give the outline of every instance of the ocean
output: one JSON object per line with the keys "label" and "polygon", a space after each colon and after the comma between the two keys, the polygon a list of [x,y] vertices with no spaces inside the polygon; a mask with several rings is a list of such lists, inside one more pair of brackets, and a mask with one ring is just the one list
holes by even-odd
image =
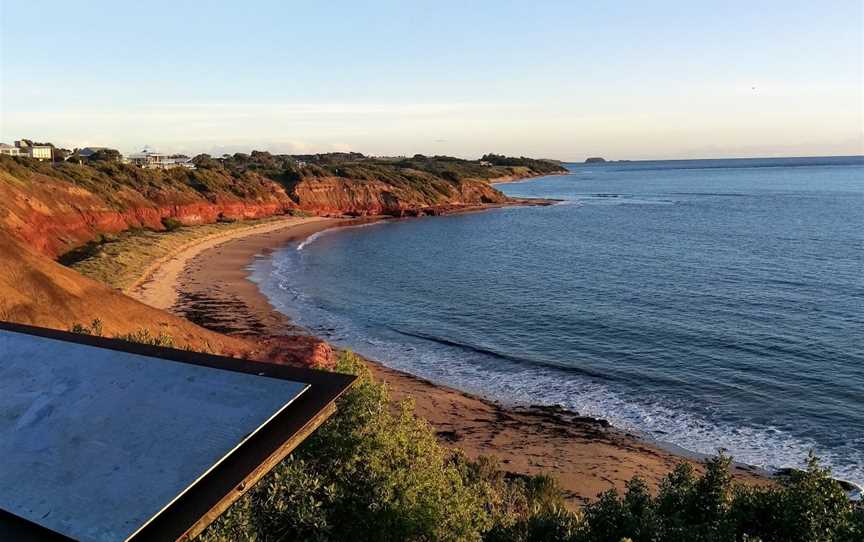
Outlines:
{"label": "ocean", "polygon": [[393,367],[460,389],[509,403],[558,405],[693,452],[710,454],[725,448],[737,461],[769,468],[802,466],[811,449],[841,478],[864,485],[864,157],[614,162],[602,164],[568,164],[570,174],[496,186],[510,196],[554,198],[562,203],[547,207],[514,207],[469,214],[399,220],[328,231],[277,251],[254,265],[253,278],[275,306],[314,333]]}

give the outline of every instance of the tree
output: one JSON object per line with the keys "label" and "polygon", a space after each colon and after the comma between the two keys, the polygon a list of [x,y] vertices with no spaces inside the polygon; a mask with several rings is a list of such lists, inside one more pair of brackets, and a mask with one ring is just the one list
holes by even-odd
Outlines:
{"label": "tree", "polygon": [[69,149],[52,147],[52,161],[57,162],[61,162],[66,160],[72,153]]}
{"label": "tree", "polygon": [[209,155],[210,154],[203,153],[196,156],[192,159],[192,163],[199,169],[212,169],[220,167],[220,162]]}
{"label": "tree", "polygon": [[121,161],[122,157],[119,151],[113,149],[101,149],[96,152],[89,157],[89,161],[112,162],[117,162]]}

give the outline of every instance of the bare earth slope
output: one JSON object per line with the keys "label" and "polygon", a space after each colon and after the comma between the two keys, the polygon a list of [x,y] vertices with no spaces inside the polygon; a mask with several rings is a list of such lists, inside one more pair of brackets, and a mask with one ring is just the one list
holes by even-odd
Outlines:
{"label": "bare earth slope", "polygon": [[101,284],[91,280],[41,255],[35,253],[7,235],[0,235],[0,320],[10,321],[67,330],[76,323],[89,324],[95,319],[102,320],[106,335],[134,333],[146,328],[154,336],[164,333],[171,336],[177,345],[230,354],[244,354],[251,349],[245,341],[209,331],[183,319],[145,305]]}

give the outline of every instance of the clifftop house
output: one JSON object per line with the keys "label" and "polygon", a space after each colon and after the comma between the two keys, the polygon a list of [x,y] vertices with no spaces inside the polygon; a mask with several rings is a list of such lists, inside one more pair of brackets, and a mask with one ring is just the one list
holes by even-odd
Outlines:
{"label": "clifftop house", "polygon": [[27,140],[20,140],[15,142],[15,146],[18,147],[21,155],[25,155],[38,160],[51,160],[53,156],[53,147],[48,145],[35,145]]}
{"label": "clifftop house", "polygon": [[28,140],[20,140],[15,142],[14,146],[2,143],[0,143],[0,154],[12,156],[24,156],[40,160],[51,160],[53,156],[53,147],[49,145],[35,145]]}
{"label": "clifftop house", "polygon": [[86,147],[77,151],[78,155],[84,158],[89,158],[93,155],[100,151],[108,150],[108,147]]}
{"label": "clifftop house", "polygon": [[21,155],[19,148],[15,146],[3,143],[0,143],[0,155],[17,156]]}
{"label": "clifftop house", "polygon": [[152,169],[170,169],[178,167],[183,167],[189,169],[195,169],[190,157],[180,154],[174,154],[170,155],[157,152],[151,149],[145,148],[139,153],[132,154],[128,156],[129,163],[143,168]]}

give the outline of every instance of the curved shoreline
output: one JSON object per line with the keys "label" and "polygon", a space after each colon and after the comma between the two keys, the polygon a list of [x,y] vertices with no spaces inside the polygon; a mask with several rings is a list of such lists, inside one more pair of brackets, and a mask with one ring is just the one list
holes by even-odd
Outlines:
{"label": "curved shoreline", "polygon": [[[612,487],[622,490],[626,481],[635,475],[642,476],[653,486],[681,460],[697,461],[699,456],[673,446],[655,442],[611,426],[608,422],[551,407],[505,405],[447,387],[370,361],[370,366],[378,378],[388,383],[395,399],[414,399],[416,412],[434,426],[441,440],[464,451],[468,456],[489,455],[497,458],[505,470],[525,474],[550,473],[558,478],[573,506],[578,505]],[[277,225],[264,231],[241,229],[219,239],[206,238],[150,267],[150,291],[173,292],[172,311],[218,331],[266,336],[307,333],[278,312],[250,278],[250,263],[291,242],[299,242],[313,234],[330,228],[380,220],[380,216],[366,219],[308,219]],[[751,467],[736,464],[735,473],[740,479],[755,483],[769,483],[765,473]],[[159,272],[170,262],[170,272]]]}
{"label": "curved shoreline", "polygon": [[177,301],[176,288],[177,281],[189,260],[206,250],[217,247],[223,243],[259,233],[265,233],[316,221],[326,220],[320,217],[301,218],[297,217],[286,217],[270,222],[218,233],[192,240],[154,261],[141,273],[140,277],[124,290],[123,293],[155,308],[166,310],[171,308]]}

